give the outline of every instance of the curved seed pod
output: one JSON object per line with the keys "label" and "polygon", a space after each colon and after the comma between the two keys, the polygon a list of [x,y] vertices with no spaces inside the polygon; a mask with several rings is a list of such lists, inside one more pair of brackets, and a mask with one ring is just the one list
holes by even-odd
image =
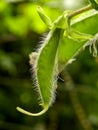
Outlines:
{"label": "curved seed pod", "polygon": [[39,84],[40,94],[42,102],[42,105],[45,107],[50,106],[54,99],[54,95],[55,87],[54,78],[56,70],[54,73],[54,71],[56,66],[54,65],[58,62],[56,61],[57,59],[57,54],[58,46],[60,41],[60,37],[61,29],[55,29],[55,30],[50,32],[48,36],[51,38],[48,38],[47,36],[46,43],[44,43],[44,46],[41,51],[38,58],[37,65],[37,80]]}
{"label": "curved seed pod", "polygon": [[55,85],[56,81],[55,77],[57,73],[57,70],[54,68],[58,68],[56,67],[57,59],[57,55],[58,47],[60,42],[61,36],[60,38],[61,30],[62,29],[57,29],[57,28],[50,31],[50,32],[47,36],[47,38],[46,38],[42,47],[39,51],[39,56],[38,54],[35,66],[35,75],[37,88],[39,95],[40,100],[40,104],[43,106],[43,110],[41,112],[37,113],[31,113],[24,110],[19,107],[17,107],[17,110],[25,114],[32,116],[38,116],[46,112],[54,100],[55,96],[55,91],[56,87]]}

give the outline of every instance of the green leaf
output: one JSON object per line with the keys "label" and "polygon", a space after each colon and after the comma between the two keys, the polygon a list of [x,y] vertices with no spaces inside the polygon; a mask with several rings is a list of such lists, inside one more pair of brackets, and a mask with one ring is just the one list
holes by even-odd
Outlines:
{"label": "green leaf", "polygon": [[34,66],[35,70],[36,84],[39,95],[40,100],[40,104],[43,106],[43,110],[41,112],[34,114],[26,111],[18,107],[17,106],[17,110],[18,110],[23,113],[31,116],[37,116],[42,114],[47,111],[47,110],[54,100],[55,98],[56,81],[57,71],[56,67],[57,68],[58,67],[57,62],[58,47],[60,42],[60,39],[61,29],[56,29],[58,28],[51,30],[44,42],[42,48],[40,49],[38,57],[36,63],[35,68]]}
{"label": "green leaf", "polygon": [[65,32],[65,36],[68,36],[68,38],[76,41],[82,42],[83,41],[89,40],[94,37],[92,35],[79,32],[80,31],[70,29],[70,33],[66,34],[67,32],[66,30]]}
{"label": "green leaf", "polygon": [[[80,34],[82,33],[86,33],[85,38],[85,40],[84,41],[80,40],[80,41],[73,38],[73,39],[68,37],[64,37],[63,35],[63,37],[58,50],[59,57],[58,60],[59,58],[58,64],[59,62],[59,72],[61,72],[67,64],[71,62],[76,54],[79,53],[80,49],[82,49],[84,45],[85,45],[88,40],[87,41],[86,36],[88,37],[90,35],[95,35],[98,31],[98,27],[97,29],[98,23],[98,12],[95,10],[91,10],[89,11],[88,11],[79,15],[76,17],[72,19],[71,24],[71,29],[73,29],[80,32]],[[84,40],[84,37],[83,38]]]}

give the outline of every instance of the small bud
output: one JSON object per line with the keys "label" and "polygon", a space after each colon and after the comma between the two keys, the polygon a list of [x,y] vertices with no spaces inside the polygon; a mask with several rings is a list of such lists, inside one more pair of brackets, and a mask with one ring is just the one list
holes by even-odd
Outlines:
{"label": "small bud", "polygon": [[40,17],[45,24],[49,27],[53,26],[52,25],[52,22],[50,18],[46,15],[43,9],[39,6],[37,7],[37,11]]}

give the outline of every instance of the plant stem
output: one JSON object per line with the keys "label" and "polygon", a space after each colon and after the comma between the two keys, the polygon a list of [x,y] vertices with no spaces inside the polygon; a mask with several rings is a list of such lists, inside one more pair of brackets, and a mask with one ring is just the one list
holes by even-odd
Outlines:
{"label": "plant stem", "polygon": [[68,15],[68,19],[70,19],[75,16],[79,14],[89,10],[94,8],[92,6],[90,3],[89,5],[78,10],[74,11]]}
{"label": "plant stem", "polygon": [[93,130],[93,129],[89,121],[86,116],[85,112],[79,100],[77,93],[74,88],[75,87],[73,82],[72,79],[67,71],[63,70],[61,74],[62,78],[64,79],[64,83],[66,87],[70,89],[72,91],[69,91],[69,95],[72,103],[77,116],[81,124],[84,129],[85,130]]}
{"label": "plant stem", "polygon": [[67,16],[67,31],[70,35],[71,32],[70,31],[70,23],[72,18],[82,13],[91,9],[93,9],[92,5],[90,4],[80,9],[76,10],[71,13],[70,12]]}

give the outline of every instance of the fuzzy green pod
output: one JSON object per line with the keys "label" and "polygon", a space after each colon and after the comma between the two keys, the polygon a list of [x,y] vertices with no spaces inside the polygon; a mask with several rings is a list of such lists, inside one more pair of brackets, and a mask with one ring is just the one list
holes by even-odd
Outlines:
{"label": "fuzzy green pod", "polygon": [[40,103],[43,108],[43,110],[41,112],[37,113],[31,113],[24,110],[19,107],[17,107],[17,110],[25,114],[32,116],[37,116],[42,114],[47,111],[49,107],[53,102],[55,98],[56,83],[56,79],[55,77],[57,76],[57,72],[55,68],[57,68],[57,63],[56,65],[57,61],[58,48],[60,41],[61,29],[56,28],[56,29],[51,30],[47,36],[44,42],[42,47],[39,51],[39,55],[38,55],[34,69],[35,73],[36,85],[38,93],[39,93]]}
{"label": "fuzzy green pod", "polygon": [[54,99],[55,84],[54,81],[55,80],[57,79],[54,79],[55,74],[56,74],[54,70],[57,65],[56,62],[57,64],[57,56],[58,48],[60,41],[60,37],[61,29],[57,29],[57,28],[53,30],[48,34],[47,40],[46,38],[46,43],[44,43],[44,46],[41,51],[38,58],[37,67],[37,79],[39,86],[40,91],[40,95],[42,102],[43,107],[47,107],[50,106]]}

